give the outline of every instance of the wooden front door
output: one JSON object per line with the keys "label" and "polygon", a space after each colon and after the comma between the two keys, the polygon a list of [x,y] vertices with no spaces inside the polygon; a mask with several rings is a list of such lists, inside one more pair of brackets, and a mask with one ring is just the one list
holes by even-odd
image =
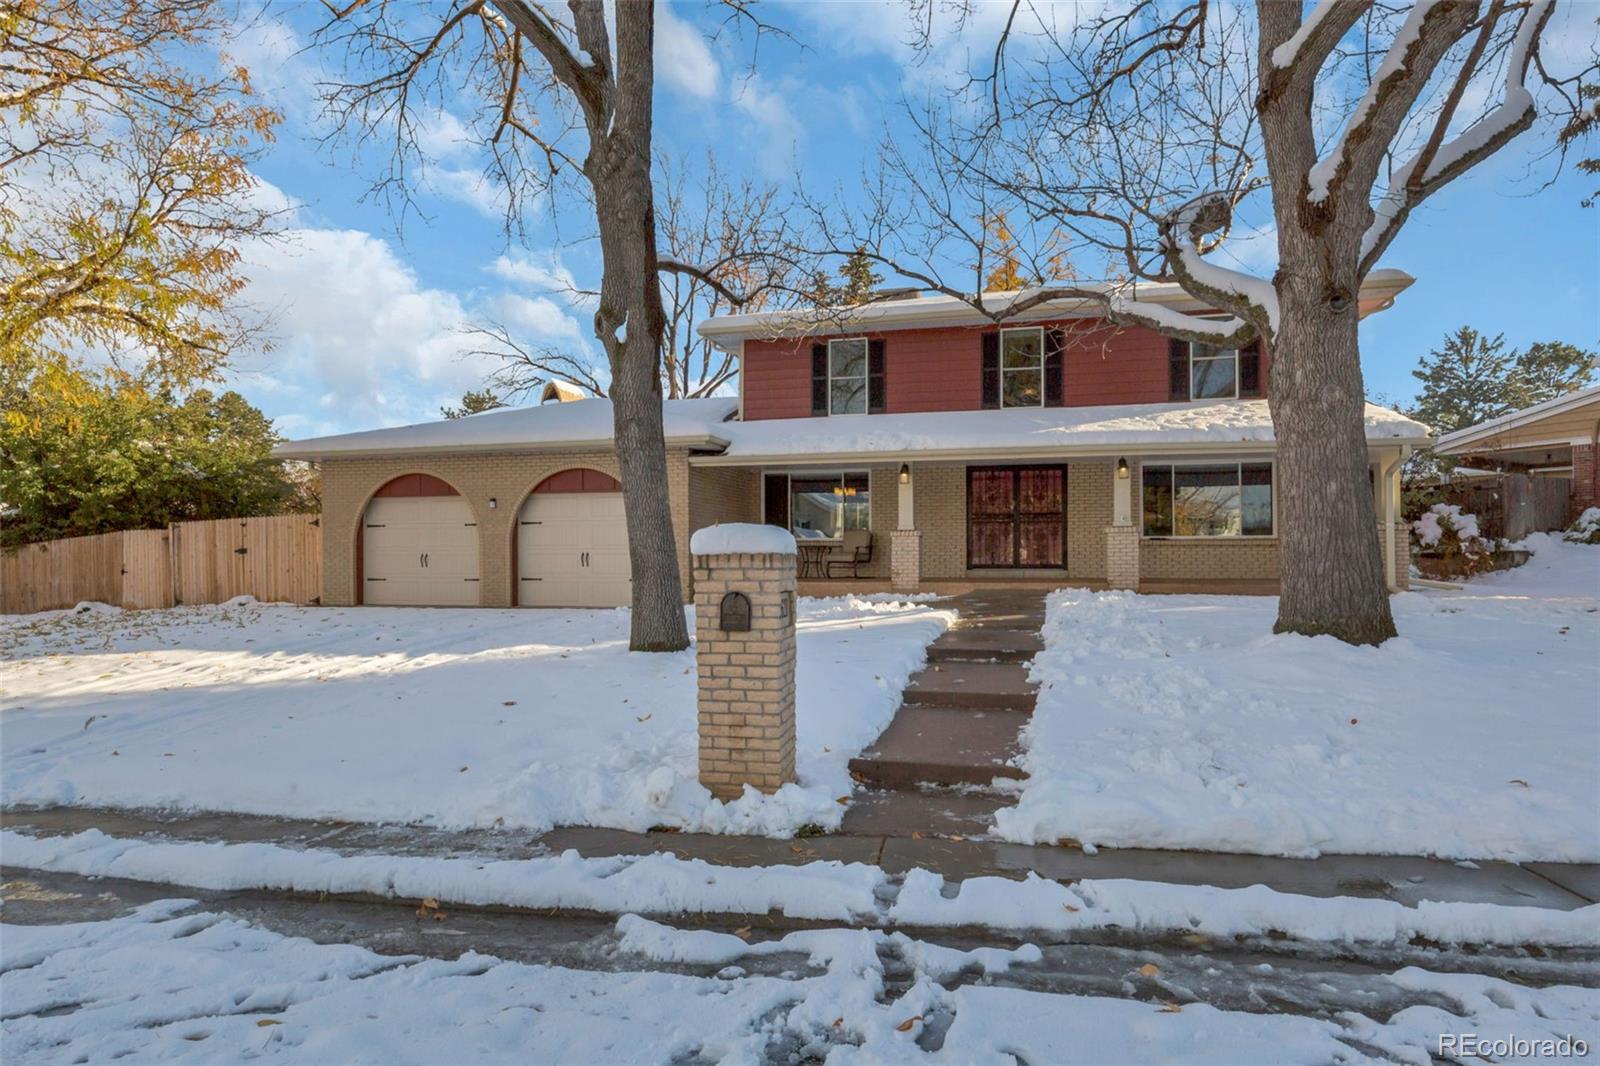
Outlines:
{"label": "wooden front door", "polygon": [[1060,465],[1019,467],[968,467],[968,568],[1064,568],[1066,564],[1066,467]]}

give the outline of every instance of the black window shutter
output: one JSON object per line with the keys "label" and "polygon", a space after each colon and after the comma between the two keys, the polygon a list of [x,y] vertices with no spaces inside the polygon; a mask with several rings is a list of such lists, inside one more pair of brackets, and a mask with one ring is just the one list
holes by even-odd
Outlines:
{"label": "black window shutter", "polygon": [[1247,346],[1239,350],[1239,397],[1244,398],[1258,398],[1262,395],[1260,370],[1261,360],[1261,341],[1257,339]]}
{"label": "black window shutter", "polygon": [[789,528],[789,479],[787,474],[766,474],[764,478],[765,486],[764,514],[763,519],[766,524],[778,526],[785,529]]}
{"label": "black window shutter", "polygon": [[812,345],[812,415],[827,415],[829,410],[828,401],[828,347],[826,343],[818,343]]}
{"label": "black window shutter", "polygon": [[1044,392],[1044,406],[1064,406],[1064,359],[1065,337],[1064,331],[1057,329],[1045,331]]}
{"label": "black window shutter", "polygon": [[886,373],[885,342],[882,338],[868,341],[869,356],[868,381],[868,413],[884,413],[886,403]]}
{"label": "black window shutter", "polygon": [[999,335],[996,331],[982,334],[982,387],[981,391],[983,408],[998,408],[1000,404],[1000,382]]}
{"label": "black window shutter", "polygon": [[1180,402],[1190,400],[1189,343],[1172,337],[1169,341],[1169,401]]}

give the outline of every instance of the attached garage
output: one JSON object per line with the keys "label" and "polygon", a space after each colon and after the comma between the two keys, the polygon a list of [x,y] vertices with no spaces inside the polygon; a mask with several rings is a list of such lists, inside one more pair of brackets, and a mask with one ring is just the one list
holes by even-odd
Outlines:
{"label": "attached garage", "polygon": [[475,606],[480,603],[479,545],[478,526],[469,503],[446,482],[428,475],[412,474],[397,478],[382,487],[366,506],[361,529],[361,593],[363,602],[375,605],[444,606]]}
{"label": "attached garage", "polygon": [[623,607],[631,602],[631,568],[620,484],[613,477],[594,469],[571,469],[549,476],[532,491],[518,516],[516,548],[518,605],[533,607]]}

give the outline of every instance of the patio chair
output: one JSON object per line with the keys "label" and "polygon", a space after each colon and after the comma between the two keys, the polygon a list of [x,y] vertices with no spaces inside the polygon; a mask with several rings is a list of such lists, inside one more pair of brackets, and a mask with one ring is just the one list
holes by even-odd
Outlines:
{"label": "patio chair", "polygon": [[841,575],[835,571],[848,570],[850,577],[857,579],[861,577],[861,568],[871,564],[873,559],[874,541],[873,534],[867,530],[848,530],[843,533],[842,541],[827,561],[827,574],[830,579]]}

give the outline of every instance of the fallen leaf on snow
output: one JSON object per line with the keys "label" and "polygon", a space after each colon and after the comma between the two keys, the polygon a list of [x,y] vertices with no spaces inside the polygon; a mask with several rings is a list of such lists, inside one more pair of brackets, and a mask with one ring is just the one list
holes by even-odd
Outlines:
{"label": "fallen leaf on snow", "polygon": [[1079,907],[1069,904],[1063,904],[1064,909],[1069,912],[1076,913],[1080,911]]}
{"label": "fallen leaf on snow", "polygon": [[513,700],[507,700],[502,702],[502,705],[508,707],[516,705],[517,701]]}
{"label": "fallen leaf on snow", "polygon": [[850,800],[850,796],[841,796],[836,798],[836,803],[843,805],[849,805]]}
{"label": "fallen leaf on snow", "polygon": [[907,1032],[911,1030],[915,1024],[924,1018],[920,1015],[916,1015],[899,1024],[896,1028],[897,1032]]}
{"label": "fallen leaf on snow", "polygon": [[744,940],[748,941],[751,937],[752,931],[750,926],[746,926],[733,930],[733,934]]}
{"label": "fallen leaf on snow", "polygon": [[1158,1009],[1158,1013],[1180,1013],[1182,1009],[1181,1005],[1174,1002],[1168,1002]]}
{"label": "fallen leaf on snow", "polygon": [[256,1023],[257,1027],[266,1027],[279,1025],[283,1024],[280,1020],[272,1018],[262,1018]]}
{"label": "fallen leaf on snow", "polygon": [[1147,963],[1138,968],[1138,972],[1142,975],[1148,977],[1153,977],[1159,973],[1159,967],[1151,963]]}
{"label": "fallen leaf on snow", "polygon": [[1528,781],[1518,778],[1512,778],[1514,779],[1509,779],[1507,783],[1517,785],[1526,788],[1530,787]]}
{"label": "fallen leaf on snow", "polygon": [[636,717],[636,720],[641,723],[648,721],[653,717],[653,711],[642,716]]}

